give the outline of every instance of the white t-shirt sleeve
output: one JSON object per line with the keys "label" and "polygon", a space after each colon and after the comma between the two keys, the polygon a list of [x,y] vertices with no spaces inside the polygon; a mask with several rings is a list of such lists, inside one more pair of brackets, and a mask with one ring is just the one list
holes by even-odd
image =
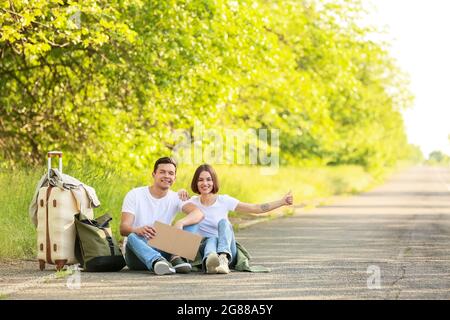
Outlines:
{"label": "white t-shirt sleeve", "polygon": [[183,206],[190,200],[184,201],[183,201],[179,198],[178,193],[174,192],[172,194],[172,202],[173,200],[176,204],[177,213],[178,212],[182,212],[182,210]]}
{"label": "white t-shirt sleeve", "polygon": [[122,212],[125,212],[130,213],[134,215],[136,215],[136,192],[133,190],[132,190],[128,192],[124,199],[122,207]]}
{"label": "white t-shirt sleeve", "polygon": [[185,204],[189,203],[189,200],[185,201],[179,200],[178,207],[178,212],[182,212],[182,208],[183,208]]}
{"label": "white t-shirt sleeve", "polygon": [[223,202],[224,202],[227,209],[227,210],[232,211],[234,211],[240,201],[235,198],[232,197],[228,195],[223,195]]}
{"label": "white t-shirt sleeve", "polygon": [[194,196],[189,199],[185,201],[181,201],[180,207],[180,211],[182,211],[183,206],[189,203],[190,204],[192,204],[196,206],[197,207],[198,207],[198,203],[196,203],[197,198],[198,197]]}

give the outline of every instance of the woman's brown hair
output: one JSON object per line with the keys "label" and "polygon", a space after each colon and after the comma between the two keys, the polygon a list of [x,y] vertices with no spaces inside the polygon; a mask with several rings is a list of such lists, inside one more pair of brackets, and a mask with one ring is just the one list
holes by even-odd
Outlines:
{"label": "woman's brown hair", "polygon": [[198,189],[198,182],[200,175],[203,171],[209,172],[211,176],[213,184],[212,193],[214,194],[218,193],[219,189],[219,183],[216,172],[215,171],[211,165],[207,164],[201,164],[196,170],[193,177],[191,184],[191,188],[194,193],[199,194],[201,193]]}

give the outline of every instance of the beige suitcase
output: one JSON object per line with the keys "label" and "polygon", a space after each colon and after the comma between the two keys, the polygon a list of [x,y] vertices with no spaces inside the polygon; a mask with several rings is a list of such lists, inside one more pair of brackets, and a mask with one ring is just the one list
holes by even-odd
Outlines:
{"label": "beige suitcase", "polygon": [[[37,229],[37,239],[39,267],[42,271],[47,263],[56,265],[56,270],[61,270],[64,266],[78,263],[75,254],[75,247],[76,231],[74,221],[74,215],[81,211],[92,220],[93,218],[93,208],[90,207],[90,202],[85,190],[82,188],[74,190],[67,190],[50,186],[40,188],[38,196]],[[59,170],[62,174],[62,152],[48,152],[48,166],[50,171],[51,165],[51,157],[59,157]]]}

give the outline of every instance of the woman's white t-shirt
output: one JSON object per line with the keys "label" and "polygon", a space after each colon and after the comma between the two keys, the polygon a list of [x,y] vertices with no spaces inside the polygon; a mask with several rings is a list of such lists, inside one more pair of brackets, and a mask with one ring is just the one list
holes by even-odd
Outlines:
{"label": "woman's white t-shirt", "polygon": [[190,202],[197,206],[205,215],[204,219],[199,223],[199,234],[205,237],[218,236],[218,224],[221,219],[228,219],[228,211],[234,211],[239,202],[239,200],[227,195],[218,195],[215,202],[212,205],[208,206],[203,205],[200,201],[200,196],[194,196],[187,202]]}
{"label": "woman's white t-shirt", "polygon": [[182,208],[186,202],[180,201],[178,194],[170,189],[163,198],[154,198],[151,194],[148,186],[135,188],[128,192],[124,199],[122,207],[122,212],[132,213],[135,217],[132,227],[141,227],[145,225],[153,226],[156,220],[166,224],[171,224],[174,218],[178,212],[182,211]]}

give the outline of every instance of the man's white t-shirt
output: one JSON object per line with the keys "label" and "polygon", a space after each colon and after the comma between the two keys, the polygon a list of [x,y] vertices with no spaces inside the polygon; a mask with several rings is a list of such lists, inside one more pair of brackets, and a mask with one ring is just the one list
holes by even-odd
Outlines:
{"label": "man's white t-shirt", "polygon": [[122,212],[132,213],[135,217],[132,227],[141,227],[145,225],[153,226],[156,220],[166,224],[171,224],[177,213],[181,211],[185,203],[179,197],[177,193],[171,190],[162,198],[154,198],[151,194],[148,186],[135,188],[128,192],[124,199],[122,207]]}
{"label": "man's white t-shirt", "polygon": [[228,219],[228,211],[234,211],[239,202],[239,200],[227,195],[218,195],[216,199],[215,203],[209,206],[204,206],[200,201],[199,196],[194,196],[187,202],[190,202],[197,206],[205,215],[204,219],[199,223],[199,234],[205,237],[218,236],[218,224],[221,219]]}

